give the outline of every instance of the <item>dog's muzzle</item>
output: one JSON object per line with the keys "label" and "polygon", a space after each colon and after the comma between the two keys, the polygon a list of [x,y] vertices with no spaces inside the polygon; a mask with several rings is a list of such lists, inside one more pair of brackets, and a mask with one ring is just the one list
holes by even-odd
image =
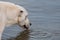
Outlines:
{"label": "dog's muzzle", "polygon": [[25,28],[25,29],[29,29],[29,26],[33,25],[31,24],[33,23],[29,23],[28,27],[27,25],[22,25],[22,26],[18,23],[19,26]]}
{"label": "dog's muzzle", "polygon": [[33,25],[32,24],[32,23],[27,24],[29,25],[24,24],[25,25],[20,25],[19,19],[19,17],[17,21],[18,23],[17,24],[21,27],[26,28],[24,29],[29,29],[29,26]]}
{"label": "dog's muzzle", "polygon": [[[30,28],[25,25],[22,26],[26,29],[28,29]],[[30,23],[29,25],[31,26],[33,24]]]}

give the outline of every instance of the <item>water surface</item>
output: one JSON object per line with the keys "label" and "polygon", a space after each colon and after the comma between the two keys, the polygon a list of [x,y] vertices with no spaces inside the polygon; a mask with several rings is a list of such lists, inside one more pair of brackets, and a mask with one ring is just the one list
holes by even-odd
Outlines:
{"label": "water surface", "polygon": [[[5,40],[60,40],[60,0],[1,0],[3,1],[7,1],[12,2],[16,4],[20,5],[26,8],[29,14],[29,18],[32,23],[32,27],[31,25],[30,30],[25,30],[21,29],[18,25],[13,25],[10,27],[6,27],[3,34],[2,39]],[[13,26],[13,27],[12,28],[12,26]]]}

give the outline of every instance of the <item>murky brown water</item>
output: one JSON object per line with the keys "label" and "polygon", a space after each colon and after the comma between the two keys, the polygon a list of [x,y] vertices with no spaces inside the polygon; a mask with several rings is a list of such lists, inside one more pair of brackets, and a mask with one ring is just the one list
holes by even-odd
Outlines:
{"label": "murky brown water", "polygon": [[32,23],[32,27],[31,25],[30,30],[24,30],[19,27],[17,26],[19,25],[13,25],[10,27],[6,27],[3,34],[2,39],[5,40],[60,40],[60,0],[4,0],[2,1],[7,1],[15,3],[20,5],[24,7],[28,10],[29,14],[29,18]]}

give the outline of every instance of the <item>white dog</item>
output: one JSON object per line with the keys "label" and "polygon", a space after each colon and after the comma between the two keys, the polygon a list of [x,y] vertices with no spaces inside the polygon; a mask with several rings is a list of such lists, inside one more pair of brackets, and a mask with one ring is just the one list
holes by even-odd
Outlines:
{"label": "white dog", "polygon": [[0,1],[0,40],[1,40],[1,37],[5,26],[11,24],[17,24],[23,28],[28,29],[31,24],[29,21],[27,15],[28,17],[28,12],[22,7],[18,5],[16,5],[12,3],[8,2],[4,2]]}

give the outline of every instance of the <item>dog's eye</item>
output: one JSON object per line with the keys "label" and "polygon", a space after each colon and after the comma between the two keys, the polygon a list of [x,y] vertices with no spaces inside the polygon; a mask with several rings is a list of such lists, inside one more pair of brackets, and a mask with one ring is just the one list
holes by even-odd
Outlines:
{"label": "dog's eye", "polygon": [[18,17],[22,17],[21,16],[23,12],[21,9],[19,16],[18,14]]}
{"label": "dog's eye", "polygon": [[22,9],[20,12],[21,13],[23,13]]}

